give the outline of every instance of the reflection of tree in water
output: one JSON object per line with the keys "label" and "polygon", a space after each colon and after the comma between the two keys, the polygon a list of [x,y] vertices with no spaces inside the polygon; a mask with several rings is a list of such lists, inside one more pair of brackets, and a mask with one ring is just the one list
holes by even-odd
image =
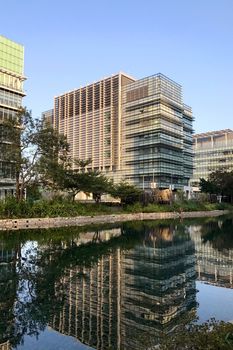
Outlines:
{"label": "reflection of tree in water", "polygon": [[[6,264],[0,264],[0,281],[1,285],[0,294],[1,307],[0,330],[0,345],[4,341],[10,339],[11,345],[15,346],[23,341],[24,334],[28,334],[36,336],[47,326],[54,314],[58,313],[64,302],[63,288],[59,288],[60,279],[63,275],[66,268],[74,265],[89,266],[98,261],[98,258],[105,254],[109,254],[115,246],[122,244],[129,248],[135,240],[119,239],[119,242],[114,238],[108,242],[102,242],[98,229],[93,236],[93,240],[94,244],[91,242],[85,246],[78,246],[79,235],[80,229],[69,228],[67,231],[64,229],[50,230],[24,231],[7,235],[1,234],[1,240],[6,247],[5,252],[11,251],[14,252],[14,265],[11,260]],[[95,245],[96,240],[100,243]]]}
{"label": "reflection of tree in water", "polygon": [[63,333],[74,336],[83,342],[98,349],[139,349],[144,348],[146,339],[151,335],[154,341],[161,331],[170,332],[177,324],[183,322],[188,310],[195,308],[195,289],[194,246],[188,234],[181,226],[178,230],[174,225],[170,227],[159,225],[143,223],[134,231],[134,224],[122,224],[122,230],[124,237],[139,237],[131,246],[120,245],[113,247],[109,254],[104,254],[90,265],[73,265],[67,269],[63,279],[63,287],[66,299],[62,312],[55,315],[51,324],[54,328]]}
{"label": "reflection of tree in water", "polygon": [[[97,229],[93,235],[93,242],[79,246],[79,231],[72,228],[53,231],[27,231],[13,235],[9,238],[8,243],[14,250],[21,246],[22,256],[15,262],[14,275],[14,292],[12,291],[12,306],[14,310],[15,320],[9,317],[9,321],[14,331],[7,334],[13,346],[23,340],[23,334],[29,334],[36,336],[49,324],[61,323],[61,313],[65,319],[62,332],[78,337],[83,341],[100,349],[107,349],[110,344],[113,348],[120,333],[119,342],[128,349],[140,349],[138,336],[142,337],[150,331],[155,336],[154,330],[164,329],[170,331],[183,316],[185,312],[195,306],[195,290],[192,290],[194,277],[193,272],[193,247],[189,236],[183,226],[146,224],[124,223],[121,227],[122,236],[116,238],[112,238],[108,241],[101,241],[101,230]],[[84,294],[81,298],[85,309],[79,309],[77,315],[74,306],[77,303],[75,285],[82,285]],[[75,332],[75,324],[79,323],[80,328]],[[98,296],[100,304],[94,306]],[[87,311],[86,307],[92,307],[94,311]],[[0,289],[0,297],[4,293]],[[17,277],[15,272],[17,268]]]}
{"label": "reflection of tree in water", "polygon": [[232,218],[218,218],[218,220],[214,220],[199,226],[194,227],[192,237],[195,242],[195,246],[197,259],[197,264],[198,280],[211,284],[227,288],[233,288],[233,277],[232,273],[233,269],[233,250],[232,225],[233,223]]}
{"label": "reflection of tree in water", "polygon": [[213,247],[214,248],[219,250],[222,251],[225,249],[233,249],[233,234],[232,236],[233,219],[231,218],[227,218],[229,219],[221,220],[221,219],[216,222],[212,222],[208,224],[203,225],[202,228],[202,238],[204,243],[209,242],[210,242]]}
{"label": "reflection of tree in water", "polygon": [[17,251],[11,250],[6,250],[3,244],[0,244],[0,347],[1,349],[1,344],[5,343],[13,336],[14,332],[13,321],[14,323],[14,315],[13,308],[16,294],[17,278],[16,279],[15,263]]}

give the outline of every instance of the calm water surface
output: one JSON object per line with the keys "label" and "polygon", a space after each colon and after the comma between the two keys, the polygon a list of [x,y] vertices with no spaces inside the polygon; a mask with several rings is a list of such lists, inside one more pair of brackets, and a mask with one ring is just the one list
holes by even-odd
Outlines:
{"label": "calm water surface", "polygon": [[94,227],[90,229],[68,228],[49,230],[32,230],[12,232],[0,232],[0,350],[82,350],[87,349],[120,350],[141,350],[156,344],[158,335],[162,332],[171,334],[175,327],[188,323],[199,317],[199,322],[203,322],[212,317],[226,321],[233,320],[233,218],[209,218],[195,221],[132,222],[110,227]]}

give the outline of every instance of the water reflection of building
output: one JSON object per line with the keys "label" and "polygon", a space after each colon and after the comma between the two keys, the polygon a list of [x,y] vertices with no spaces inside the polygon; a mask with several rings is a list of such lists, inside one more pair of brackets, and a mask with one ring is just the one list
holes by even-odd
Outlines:
{"label": "water reflection of building", "polygon": [[101,257],[97,263],[90,267],[84,267],[78,266],[68,269],[62,279],[65,297],[65,303],[61,312],[53,317],[51,324],[54,328],[62,333],[74,336],[83,342],[97,349],[141,349],[140,340],[145,341],[150,333],[155,337],[160,330],[169,331],[181,321],[183,315],[195,306],[195,269],[194,246],[188,235],[184,233],[179,238],[172,228],[151,229],[145,236],[144,240],[132,249],[128,250],[114,249],[109,255]]}
{"label": "water reflection of building", "polygon": [[192,240],[194,241],[195,245],[197,264],[196,262],[197,275],[197,279],[206,283],[223,287],[233,288],[233,249],[215,249],[210,241],[203,243],[201,234],[202,226],[191,226],[190,229]]}
{"label": "water reflection of building", "polygon": [[0,350],[10,350],[11,349],[10,344],[10,343],[11,342],[7,341],[1,344],[0,345]]}
{"label": "water reflection of building", "polygon": [[14,327],[14,319],[13,310],[16,292],[15,266],[16,258],[16,251],[6,249],[0,242],[0,316],[0,350],[6,350],[10,349],[10,345],[9,340],[12,336]]}
{"label": "water reflection of building", "polygon": [[10,350],[11,349],[10,344],[10,343],[11,342],[7,341],[1,344],[0,345],[0,350]]}
{"label": "water reflection of building", "polygon": [[121,266],[121,257],[120,250],[118,249],[108,256],[103,257],[92,267],[75,267],[71,269],[67,269],[66,273],[61,282],[64,288],[65,299],[65,303],[63,308],[59,315],[55,316],[51,325],[61,333],[71,335],[77,338],[82,342],[90,345],[99,349],[104,349],[115,345],[116,339],[120,339],[120,288]]}
{"label": "water reflection of building", "polygon": [[170,332],[174,326],[179,324],[183,316],[196,305],[195,274],[195,267],[194,246],[188,235],[177,237],[175,232],[171,228],[167,227],[150,231],[145,237],[144,243],[125,253],[123,259],[125,284],[122,295],[123,299],[122,310],[122,320],[124,332],[124,349],[135,349],[139,348],[139,340],[145,341],[150,336],[156,335],[159,331]]}

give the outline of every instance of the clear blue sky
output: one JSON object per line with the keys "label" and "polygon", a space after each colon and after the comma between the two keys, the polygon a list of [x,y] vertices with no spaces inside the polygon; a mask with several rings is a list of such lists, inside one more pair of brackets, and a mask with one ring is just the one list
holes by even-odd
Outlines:
{"label": "clear blue sky", "polygon": [[140,78],[160,72],[166,75],[183,86],[184,102],[193,108],[195,132],[233,128],[232,104],[233,100],[233,0],[95,0],[10,0],[1,2],[1,12],[0,33],[9,38],[23,44],[25,48],[25,73],[28,78],[25,84],[27,95],[23,102],[38,118],[42,111],[53,108],[53,97],[62,93],[87,84],[117,72],[123,71],[135,77]]}

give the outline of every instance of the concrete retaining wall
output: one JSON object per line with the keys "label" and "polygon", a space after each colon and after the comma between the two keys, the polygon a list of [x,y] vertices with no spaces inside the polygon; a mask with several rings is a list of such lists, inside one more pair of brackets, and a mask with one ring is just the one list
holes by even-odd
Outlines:
{"label": "concrete retaining wall", "polygon": [[218,210],[203,212],[204,211],[193,212],[183,212],[180,214],[176,212],[150,213],[121,214],[117,215],[103,215],[91,217],[91,216],[66,217],[46,218],[39,218],[17,219],[8,219],[0,220],[0,230],[14,230],[25,229],[48,228],[57,227],[78,226],[82,226],[86,225],[95,224],[111,223],[128,221],[143,220],[169,219],[182,218],[188,218],[218,216],[229,213],[228,211]]}

